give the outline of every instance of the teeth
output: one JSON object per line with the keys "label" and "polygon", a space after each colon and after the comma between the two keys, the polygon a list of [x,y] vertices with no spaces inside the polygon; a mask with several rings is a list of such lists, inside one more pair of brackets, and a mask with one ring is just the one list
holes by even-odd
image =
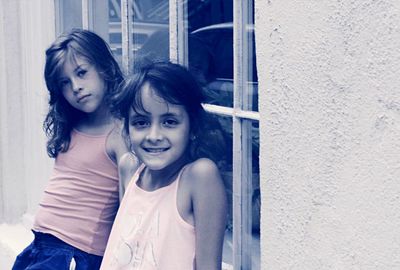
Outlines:
{"label": "teeth", "polygon": [[146,151],[149,152],[156,153],[165,151],[167,149],[163,148],[151,149],[147,148]]}

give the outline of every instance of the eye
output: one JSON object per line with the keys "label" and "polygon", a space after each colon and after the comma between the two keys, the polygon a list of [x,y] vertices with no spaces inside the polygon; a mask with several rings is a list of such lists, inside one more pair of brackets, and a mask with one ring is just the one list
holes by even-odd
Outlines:
{"label": "eye", "polygon": [[81,78],[84,77],[87,72],[86,70],[82,69],[81,69],[77,71],[77,76]]}
{"label": "eye", "polygon": [[130,125],[134,127],[135,129],[139,129],[148,128],[146,127],[150,126],[150,122],[145,119],[132,119],[130,123]]}
{"label": "eye", "polygon": [[163,125],[167,127],[174,127],[178,125],[179,123],[176,119],[172,118],[168,118],[164,120]]}
{"label": "eye", "polygon": [[58,81],[58,85],[60,88],[64,88],[69,84],[69,80],[65,79],[60,80]]}

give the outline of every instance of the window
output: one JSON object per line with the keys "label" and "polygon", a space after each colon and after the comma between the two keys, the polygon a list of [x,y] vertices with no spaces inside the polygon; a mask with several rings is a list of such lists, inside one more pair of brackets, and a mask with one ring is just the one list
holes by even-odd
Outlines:
{"label": "window", "polygon": [[189,0],[177,6],[177,10],[182,9],[183,19],[178,17],[177,26],[181,25],[183,30],[178,31],[178,39],[184,39],[177,44],[185,44],[184,48],[178,47],[178,61],[187,65],[198,76],[198,80],[202,83],[208,94],[208,100],[204,107],[216,117],[219,129],[227,143],[226,159],[218,164],[222,173],[226,187],[230,205],[229,222],[225,237],[224,254],[224,262],[234,266],[234,269],[260,269],[260,236],[260,204],[259,171],[258,90],[254,36],[253,1],[218,0],[210,1]]}
{"label": "window", "polygon": [[57,2],[57,28],[59,33],[72,27],[82,27],[94,30],[108,41],[125,72],[132,70],[136,57],[144,55],[158,59],[170,59],[185,65],[196,74],[207,94],[207,101],[203,107],[215,117],[213,124],[216,136],[223,137],[226,144],[225,148],[216,147],[213,155],[218,158],[218,164],[224,180],[229,200],[229,223],[226,230],[223,261],[225,269],[260,269],[260,198],[259,175],[259,137],[258,86],[254,35],[253,0],[110,0],[106,1],[92,0],[80,0],[62,1]]}

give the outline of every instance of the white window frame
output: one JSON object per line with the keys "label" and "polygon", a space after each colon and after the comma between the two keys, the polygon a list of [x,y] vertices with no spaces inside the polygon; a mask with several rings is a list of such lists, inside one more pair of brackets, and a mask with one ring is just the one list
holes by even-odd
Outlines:
{"label": "white window frame", "polygon": [[[259,122],[260,116],[258,112],[243,110],[243,104],[248,104],[245,93],[249,91],[247,82],[249,81],[248,47],[246,27],[252,16],[253,4],[253,0],[233,0],[233,24],[234,28],[233,61],[234,67],[233,108],[209,104],[202,104],[206,111],[218,115],[231,117],[233,122],[232,130],[233,136],[233,246],[233,265],[234,269],[252,269],[252,223],[251,225],[252,201],[251,195],[252,187],[252,164],[248,157],[251,156],[252,147],[251,142],[251,134],[248,133],[251,127],[249,120]],[[184,18],[187,9],[185,0],[170,0],[170,56],[171,60],[187,66],[188,61],[187,44],[187,35],[185,35],[187,21]]]}

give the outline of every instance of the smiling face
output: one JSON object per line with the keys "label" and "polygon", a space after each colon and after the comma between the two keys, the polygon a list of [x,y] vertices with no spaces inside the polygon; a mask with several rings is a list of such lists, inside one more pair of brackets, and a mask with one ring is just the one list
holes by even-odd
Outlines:
{"label": "smiling face", "polygon": [[94,113],[104,106],[104,98],[106,91],[106,83],[96,70],[95,66],[82,57],[76,56],[76,57],[68,59],[64,64],[62,71],[58,80],[58,83],[64,97],[71,106],[78,110],[89,114]]}
{"label": "smiling face", "polygon": [[156,170],[169,169],[172,167],[181,165],[181,161],[185,159],[186,152],[189,141],[190,131],[189,117],[184,106],[172,104],[159,97],[149,84],[145,83],[141,90],[141,98],[144,111],[141,110],[135,111],[131,109],[129,117],[129,135],[133,149],[138,156],[146,165],[151,170]]}

